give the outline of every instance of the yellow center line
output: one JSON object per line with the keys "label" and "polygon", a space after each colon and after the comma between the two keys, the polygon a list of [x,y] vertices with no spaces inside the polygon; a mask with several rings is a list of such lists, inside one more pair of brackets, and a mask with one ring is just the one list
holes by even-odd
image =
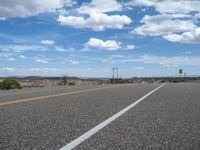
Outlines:
{"label": "yellow center line", "polygon": [[33,97],[31,98],[27,98],[15,100],[9,100],[11,101],[7,100],[6,102],[2,102],[1,101],[0,106],[10,105],[13,104],[22,103],[30,101],[40,100],[44,100],[46,99],[47,101],[47,98],[59,97],[60,96],[69,95],[73,94],[82,93],[94,91],[105,89],[117,87],[120,85],[117,86],[104,87],[96,88],[88,89],[84,90],[74,91],[61,93],[48,95],[44,96]]}

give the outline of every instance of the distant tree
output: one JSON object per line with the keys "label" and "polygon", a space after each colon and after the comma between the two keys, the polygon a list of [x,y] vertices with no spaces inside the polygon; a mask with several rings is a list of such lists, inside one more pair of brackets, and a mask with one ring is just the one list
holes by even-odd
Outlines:
{"label": "distant tree", "polygon": [[67,85],[67,81],[68,77],[67,75],[63,75],[63,84],[66,85]]}
{"label": "distant tree", "polygon": [[1,83],[0,81],[0,89],[2,90],[17,89],[21,89],[21,87],[20,83],[16,80],[12,78],[8,78],[4,79]]}
{"label": "distant tree", "polygon": [[183,69],[179,69],[179,73],[180,77],[181,77],[183,73]]}

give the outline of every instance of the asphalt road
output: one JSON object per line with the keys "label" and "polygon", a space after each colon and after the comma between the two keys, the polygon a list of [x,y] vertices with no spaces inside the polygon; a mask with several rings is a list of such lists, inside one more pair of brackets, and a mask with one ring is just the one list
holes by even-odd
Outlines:
{"label": "asphalt road", "polygon": [[[14,100],[32,97],[44,96],[54,94],[66,92],[77,91],[86,89],[97,88],[105,87],[105,85],[99,85],[97,86],[64,86],[50,87],[32,88],[27,88],[19,90],[0,91],[0,102],[12,100]],[[106,87],[110,87],[113,85],[106,85]]]}
{"label": "asphalt road", "polygon": [[[132,85],[129,84],[125,85],[119,85],[115,86],[111,85],[80,87],[73,87],[67,88],[63,87],[54,89],[50,88],[44,88],[16,91],[12,91],[0,92],[0,149],[11,150],[19,150],[24,149],[29,150],[41,150],[45,149],[50,150],[59,149],[76,139],[91,129],[100,124],[110,117],[119,112],[159,86],[159,84],[138,84]],[[170,84],[168,83],[150,95],[118,118],[113,121],[95,134],[84,141],[74,149],[160,149],[187,149],[196,150],[200,149],[200,83],[190,83]],[[28,99],[25,101],[19,101],[24,99]],[[33,97],[35,99],[29,99]]]}

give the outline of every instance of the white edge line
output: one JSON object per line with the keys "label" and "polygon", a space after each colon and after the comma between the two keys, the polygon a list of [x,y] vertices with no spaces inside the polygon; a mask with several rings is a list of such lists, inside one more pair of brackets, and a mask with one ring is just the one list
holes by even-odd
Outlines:
{"label": "white edge line", "polygon": [[74,148],[92,136],[100,130],[109,124],[113,121],[118,118],[124,114],[139,103],[155,92],[159,89],[167,83],[165,83],[161,85],[145,95],[136,101],[125,108],[119,112],[115,114],[98,125],[88,131],[72,141],[63,147],[59,149],[61,150],[70,150]]}

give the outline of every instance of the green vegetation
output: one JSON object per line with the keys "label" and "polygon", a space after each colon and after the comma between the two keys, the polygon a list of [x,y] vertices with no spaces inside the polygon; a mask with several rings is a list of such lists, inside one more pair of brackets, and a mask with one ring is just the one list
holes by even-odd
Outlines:
{"label": "green vegetation", "polygon": [[166,78],[168,79],[164,79],[160,82],[164,82],[162,83],[166,82],[175,83],[186,82],[186,79],[182,78]]}
{"label": "green vegetation", "polygon": [[179,69],[179,73],[180,77],[181,77],[183,73],[183,69]]}
{"label": "green vegetation", "polygon": [[128,80],[127,79],[123,79],[119,78],[120,79],[111,79],[110,82],[112,84],[121,84],[128,83]]}
{"label": "green vegetation", "polygon": [[63,85],[67,85],[67,80],[68,76],[64,75],[63,78]]}
{"label": "green vegetation", "polygon": [[76,85],[75,82],[70,82],[69,81],[68,86],[72,86]]}
{"label": "green vegetation", "polygon": [[22,88],[19,82],[16,80],[12,78],[6,78],[1,82],[0,83],[0,89],[2,90],[17,89],[21,89]]}

